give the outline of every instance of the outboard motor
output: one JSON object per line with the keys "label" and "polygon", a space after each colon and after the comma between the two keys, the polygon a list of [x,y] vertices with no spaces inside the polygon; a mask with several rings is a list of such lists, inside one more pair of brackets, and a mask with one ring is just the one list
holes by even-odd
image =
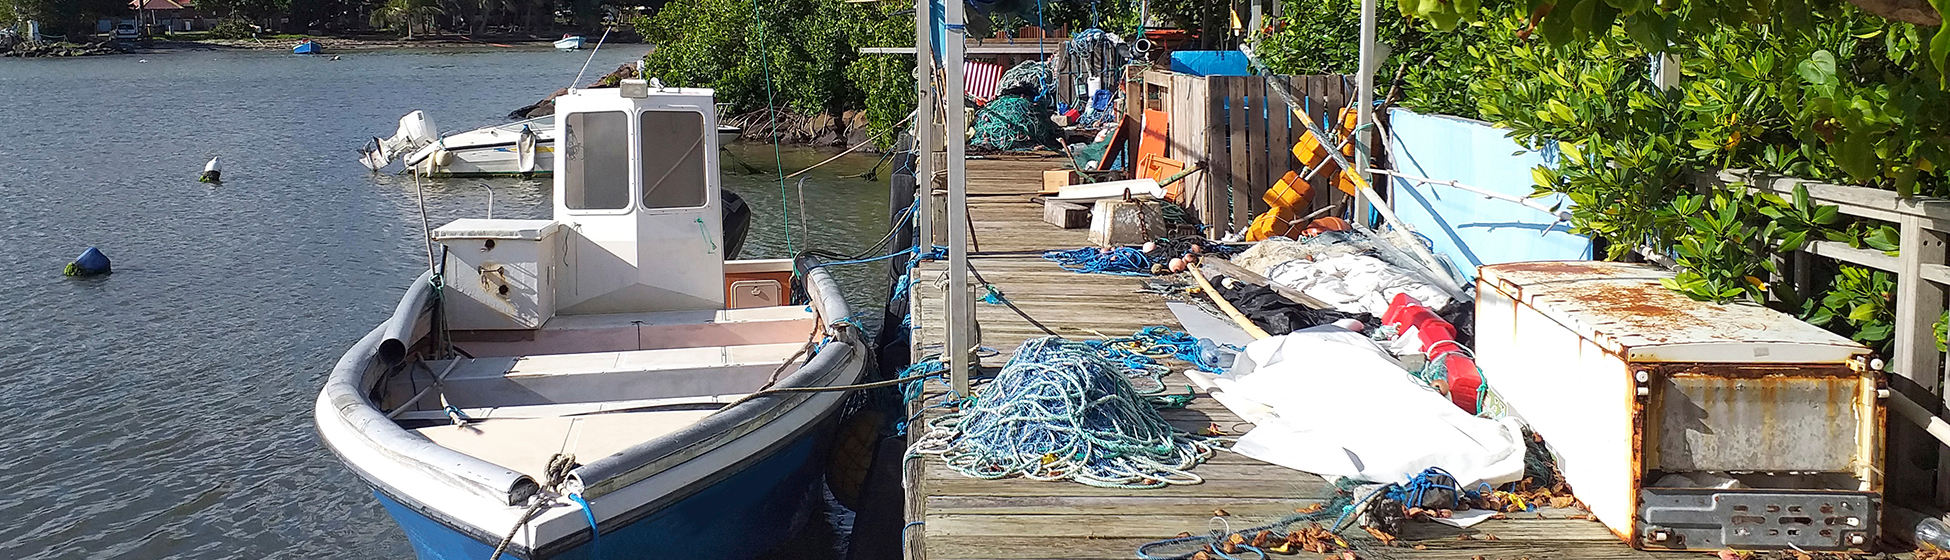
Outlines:
{"label": "outboard motor", "polygon": [[723,257],[727,260],[739,259],[741,253],[742,245],[748,233],[751,221],[751,212],[748,206],[739,195],[728,189],[721,189],[721,195],[725,252]]}
{"label": "outboard motor", "polygon": [[375,138],[368,142],[368,147],[362,150],[361,164],[376,172],[389,164],[394,157],[411,152],[439,139],[438,130],[430,119],[421,111],[416,110],[402,117],[398,128],[393,136],[385,139]]}

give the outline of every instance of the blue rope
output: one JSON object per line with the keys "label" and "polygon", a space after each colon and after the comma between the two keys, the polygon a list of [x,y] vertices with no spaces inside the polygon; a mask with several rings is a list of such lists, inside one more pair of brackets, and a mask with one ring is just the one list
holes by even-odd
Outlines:
{"label": "blue rope", "polygon": [[602,558],[599,541],[600,531],[597,522],[593,515],[593,511],[589,503],[579,494],[571,493],[567,497],[581,507],[586,520],[591,528],[591,542],[592,556],[596,558]]}
{"label": "blue rope", "polygon": [[1142,252],[1134,248],[1124,247],[1108,250],[1086,247],[1067,251],[1050,251],[1043,253],[1042,258],[1057,263],[1066,270],[1081,273],[1096,273],[1129,276],[1148,276],[1152,262]]}
{"label": "blue rope", "polygon": [[939,455],[947,466],[969,477],[996,479],[1018,476],[1034,480],[1071,480],[1091,486],[1122,488],[1158,488],[1173,484],[1199,484],[1203,479],[1188,470],[1210,458],[1214,450],[1205,440],[1178,432],[1134,390],[1126,373],[1105,358],[1092,346],[1056,337],[1026,340],[1007,364],[961,412],[943,415],[930,422],[930,432],[911,448],[917,453]]}

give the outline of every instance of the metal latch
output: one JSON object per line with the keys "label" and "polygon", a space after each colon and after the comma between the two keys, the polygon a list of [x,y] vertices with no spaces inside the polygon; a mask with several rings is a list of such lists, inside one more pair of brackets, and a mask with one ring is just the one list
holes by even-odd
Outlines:
{"label": "metal latch", "polygon": [[1639,540],[1644,547],[1684,550],[1753,549],[1866,550],[1871,546],[1878,522],[1879,496],[1873,493],[1818,490],[1761,490],[1694,488],[1645,488],[1640,491]]}

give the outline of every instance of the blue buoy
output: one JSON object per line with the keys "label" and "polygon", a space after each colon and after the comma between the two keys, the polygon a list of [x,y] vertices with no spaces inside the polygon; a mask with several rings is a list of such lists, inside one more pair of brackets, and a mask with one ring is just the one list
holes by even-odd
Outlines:
{"label": "blue buoy", "polygon": [[94,247],[89,247],[75,261],[68,264],[64,271],[66,276],[91,276],[111,273],[110,259],[98,249]]}

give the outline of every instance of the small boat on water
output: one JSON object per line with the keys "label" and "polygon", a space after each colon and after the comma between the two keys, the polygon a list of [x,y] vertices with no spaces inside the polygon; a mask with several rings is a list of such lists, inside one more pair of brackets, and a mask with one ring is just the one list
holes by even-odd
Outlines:
{"label": "small boat on water", "polygon": [[[413,282],[390,316],[345,352],[326,381],[313,410],[321,441],[372,488],[378,501],[399,523],[421,559],[487,558],[502,544],[508,557],[522,559],[672,557],[743,559],[764,553],[805,520],[845,394],[830,388],[857,383],[869,368],[865,344],[834,279],[812,260],[732,260],[743,235],[720,189],[710,89],[649,90],[639,82],[621,88],[573,90],[559,98],[555,133],[569,148],[550,154],[555,162],[553,220],[460,219],[433,230],[441,265]],[[809,304],[793,303],[795,267]]]}
{"label": "small boat on water", "polygon": [[[427,176],[450,177],[545,175],[553,173],[556,121],[553,115],[487,127],[442,137],[424,112],[415,111],[403,117],[396,135],[386,139],[374,138],[362,152],[362,164],[375,171],[385,168],[398,156],[408,171]],[[737,126],[716,125],[716,146],[735,141],[742,132]]]}
{"label": "small boat on water", "polygon": [[314,40],[306,40],[293,47],[293,54],[317,54],[322,53],[322,46]]}
{"label": "small boat on water", "polygon": [[577,35],[566,35],[560,39],[553,42],[556,49],[563,50],[578,50],[583,48],[585,41],[584,37]]}

